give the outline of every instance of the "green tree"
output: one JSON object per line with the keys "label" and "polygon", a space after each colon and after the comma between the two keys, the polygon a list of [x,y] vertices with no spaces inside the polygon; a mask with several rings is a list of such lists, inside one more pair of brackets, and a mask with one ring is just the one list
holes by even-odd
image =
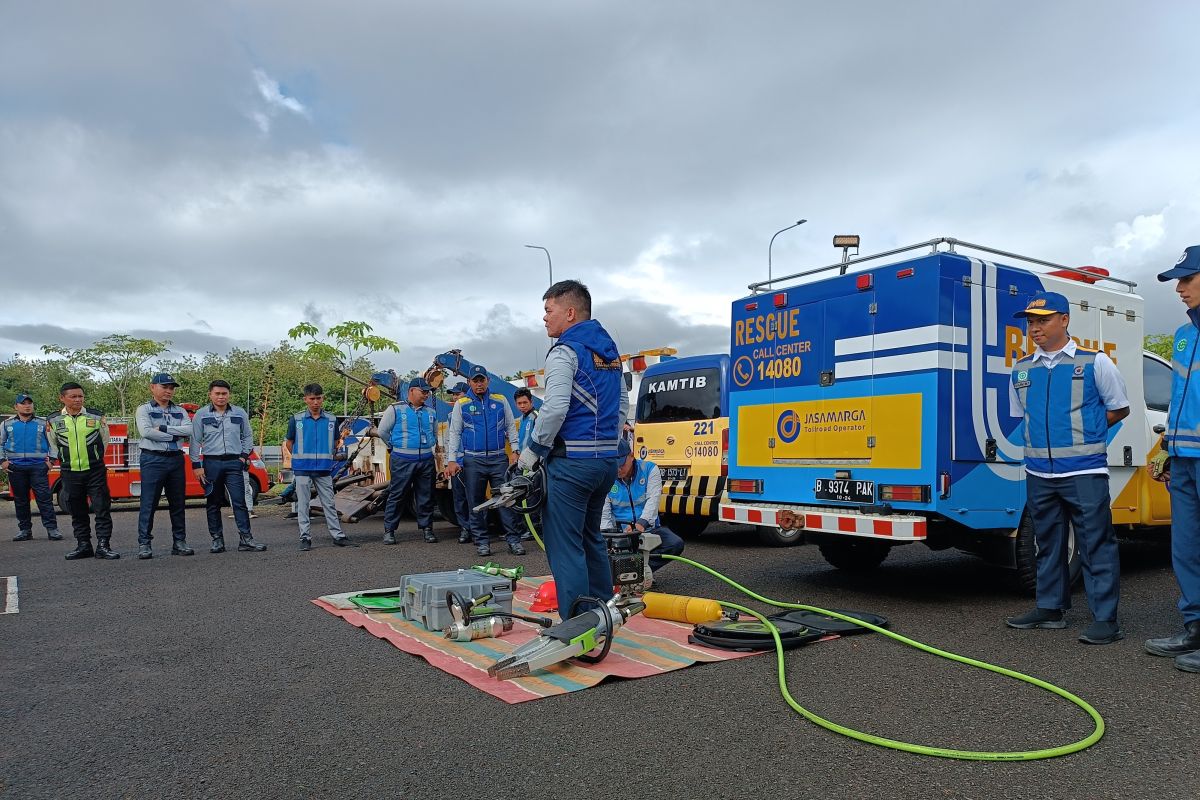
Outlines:
{"label": "green tree", "polygon": [[[319,327],[310,322],[302,322],[288,331],[288,337],[294,341],[303,341],[301,353],[310,365],[326,367],[341,375],[343,384],[343,414],[348,411],[349,378],[345,377],[346,373],[362,379],[368,378],[375,368],[368,357],[377,352],[399,352],[399,345],[393,340],[373,334],[373,326],[365,322],[351,320],[330,327],[322,338]],[[336,385],[332,381],[325,386]]]}
{"label": "green tree", "polygon": [[1174,342],[1174,336],[1171,334],[1153,334],[1144,336],[1144,350],[1151,352],[1163,358],[1169,362],[1172,358],[1172,350]]}
{"label": "green tree", "polygon": [[123,334],[112,334],[96,341],[90,347],[74,348],[51,344],[42,346],[43,353],[61,356],[70,366],[79,366],[107,377],[108,383],[115,392],[121,415],[125,416],[127,412],[127,393],[136,380],[145,377],[145,366],[151,360],[162,354],[172,342],[133,337]]}

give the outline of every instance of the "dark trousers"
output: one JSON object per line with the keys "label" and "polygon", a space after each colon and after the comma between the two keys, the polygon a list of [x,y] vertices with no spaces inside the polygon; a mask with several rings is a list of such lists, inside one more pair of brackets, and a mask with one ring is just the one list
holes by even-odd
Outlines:
{"label": "dark trousers", "polygon": [[181,543],[185,541],[185,493],[186,473],[185,458],[182,451],[161,451],[140,450],[141,491],[138,524],[138,544],[142,545],[151,543],[155,512],[161,495],[165,493],[169,512],[173,540]]}
{"label": "dark trousers", "polygon": [[43,464],[31,466],[21,466],[9,464],[8,475],[20,532],[32,531],[32,520],[30,498],[31,490],[36,500],[42,523],[47,532],[57,530],[57,521],[48,481],[48,467]]}
{"label": "dark trousers", "polygon": [[[502,453],[492,456],[472,456],[468,455],[464,457],[464,471],[470,508],[474,508],[485,501],[489,484],[494,494],[504,482],[509,463],[506,455]],[[489,544],[488,515],[486,510],[470,514],[470,531],[476,544]],[[500,507],[499,511],[506,539],[510,544],[520,542],[520,531],[517,529],[513,509]]]}
{"label": "dark trousers", "polygon": [[659,535],[662,541],[660,545],[652,550],[648,559],[651,570],[657,572],[670,562],[661,557],[665,555],[677,556],[682,554],[684,549],[684,541],[666,526],[660,526],[647,531]]}
{"label": "dark trousers", "polygon": [[452,521],[464,531],[470,531],[471,506],[468,495],[465,472],[461,471],[449,479],[452,489],[453,507],[456,519]]}
{"label": "dark trousers", "polygon": [[1200,458],[1171,457],[1169,487],[1172,515],[1171,538],[1172,558],[1176,579],[1182,593],[1178,605],[1186,625],[1200,620]]}
{"label": "dark trousers", "polygon": [[1087,600],[1095,621],[1116,621],[1119,596],[1119,553],[1115,532],[1112,526],[1108,475],[1090,474],[1059,478],[1045,478],[1027,475],[1027,506],[1032,520],[1037,546],[1037,606],[1043,608],[1064,610],[1071,607],[1069,567],[1067,558],[1068,522],[1073,528],[1081,559]]}
{"label": "dark trousers", "polygon": [[71,513],[73,534],[78,542],[91,542],[91,529],[89,515],[89,500],[91,508],[91,513],[95,515],[96,538],[100,541],[108,541],[112,535],[111,497],[107,481],[107,467],[102,464],[87,471],[71,471],[65,470],[61,471],[62,491],[66,492],[68,507]]}
{"label": "dark trousers", "polygon": [[583,596],[591,596],[606,601],[613,596],[612,573],[605,542],[600,532],[600,524],[605,499],[615,480],[618,458],[590,459],[573,459],[552,456],[546,463],[547,499],[543,515],[546,554],[556,586],[560,617],[567,619],[572,602]]}
{"label": "dark trousers", "polygon": [[402,500],[411,487],[415,501],[418,527],[424,529],[432,529],[433,501],[433,491],[435,475],[433,458],[418,461],[402,460],[393,455],[390,462],[390,480],[384,518],[384,532],[395,532],[400,520]]}
{"label": "dark trousers", "polygon": [[204,460],[203,465],[206,482],[206,511],[208,530],[211,537],[223,536],[223,524],[221,512],[222,499],[227,494],[232,507],[235,521],[239,536],[246,537],[251,535],[250,521],[245,499],[245,477],[240,459],[219,460],[210,458]]}

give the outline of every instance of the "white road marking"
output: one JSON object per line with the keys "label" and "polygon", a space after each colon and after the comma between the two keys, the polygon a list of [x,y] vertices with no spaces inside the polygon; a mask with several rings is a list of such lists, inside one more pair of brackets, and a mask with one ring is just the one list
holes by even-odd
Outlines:
{"label": "white road marking", "polygon": [[4,579],[7,585],[7,589],[5,595],[5,601],[3,614],[18,613],[19,609],[18,600],[18,585],[16,576],[9,576]]}

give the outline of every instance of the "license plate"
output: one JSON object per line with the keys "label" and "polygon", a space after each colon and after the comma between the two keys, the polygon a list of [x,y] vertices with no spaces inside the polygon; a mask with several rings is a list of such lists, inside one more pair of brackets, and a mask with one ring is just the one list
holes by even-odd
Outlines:
{"label": "license plate", "polygon": [[870,504],[875,502],[875,485],[873,481],[818,478],[815,483],[815,497],[819,499],[853,503]]}
{"label": "license plate", "polygon": [[682,480],[688,478],[689,466],[678,466],[672,467],[664,466],[660,466],[660,473],[662,480]]}

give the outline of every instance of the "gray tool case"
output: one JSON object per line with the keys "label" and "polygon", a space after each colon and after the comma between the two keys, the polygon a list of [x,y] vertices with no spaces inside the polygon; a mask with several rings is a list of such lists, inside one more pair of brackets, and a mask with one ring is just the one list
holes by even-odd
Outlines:
{"label": "gray tool case", "polygon": [[429,631],[442,631],[453,622],[446,600],[447,591],[454,591],[466,601],[489,593],[494,597],[486,606],[511,614],[512,608],[512,583],[507,578],[486,575],[468,568],[455,571],[428,573],[403,576],[400,581],[400,592],[403,614],[406,619],[420,623]]}

